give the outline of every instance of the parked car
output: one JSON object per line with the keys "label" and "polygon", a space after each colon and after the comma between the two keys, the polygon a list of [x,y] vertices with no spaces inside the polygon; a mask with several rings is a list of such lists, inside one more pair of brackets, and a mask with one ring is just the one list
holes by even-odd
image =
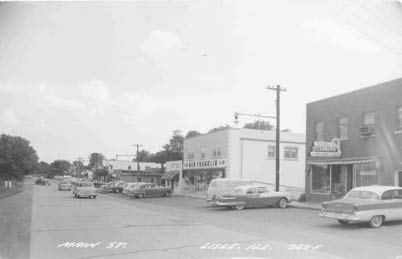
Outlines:
{"label": "parked car", "polygon": [[109,182],[102,186],[98,189],[98,193],[108,193],[113,192],[114,183],[113,182]]}
{"label": "parked car", "polygon": [[129,191],[133,189],[137,188],[143,184],[145,183],[139,182],[130,182],[125,184],[122,192],[124,194],[128,194]]}
{"label": "parked car", "polygon": [[251,185],[254,183],[251,181],[247,180],[235,179],[219,178],[211,181],[208,188],[206,201],[209,202],[219,199],[225,194],[231,193],[236,187],[244,185]]}
{"label": "parked car", "polygon": [[70,182],[68,181],[60,181],[58,185],[58,190],[60,191],[65,190],[70,191],[72,188],[72,186]]}
{"label": "parked car", "polygon": [[366,186],[354,188],[348,192],[344,198],[322,203],[322,210],[319,216],[329,218],[336,219],[341,224],[364,222],[368,223],[369,227],[376,228],[380,227],[384,221],[402,220],[402,187],[373,185],[375,186]]}
{"label": "parked car", "polygon": [[112,188],[112,192],[117,193],[121,193],[123,191],[124,185],[127,183],[123,181],[117,181],[115,182],[114,183]]}
{"label": "parked car", "polygon": [[127,193],[127,195],[138,198],[151,197],[165,197],[170,196],[172,192],[172,188],[162,187],[157,186],[153,183],[142,183],[138,185],[135,185],[135,188],[131,188]]}
{"label": "parked car", "polygon": [[272,191],[267,187],[269,186],[254,184],[252,185],[247,185],[239,186],[234,189],[232,193],[228,194],[224,194],[220,199],[216,199],[210,203],[216,206],[230,208],[234,208],[238,210],[241,210],[247,207],[254,207],[277,206],[281,208],[286,208],[288,203],[292,202],[294,199],[290,193],[284,192],[280,192]]}
{"label": "parked car", "polygon": [[73,187],[73,194],[75,198],[86,197],[93,198],[95,199],[97,195],[96,189],[93,184],[92,182],[83,182],[85,181],[78,183],[74,186]]}
{"label": "parked car", "polygon": [[96,181],[94,182],[93,183],[95,188],[101,188],[101,187],[106,185],[108,183]]}
{"label": "parked car", "polygon": [[50,184],[49,180],[48,180],[41,178],[37,178],[39,179],[35,180],[35,184],[38,185],[50,185]]}

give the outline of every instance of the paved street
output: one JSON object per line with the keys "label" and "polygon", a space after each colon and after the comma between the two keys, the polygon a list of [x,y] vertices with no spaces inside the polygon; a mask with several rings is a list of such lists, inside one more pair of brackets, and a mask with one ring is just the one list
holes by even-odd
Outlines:
{"label": "paved street", "polygon": [[379,229],[370,229],[362,225],[353,225],[343,226],[331,220],[322,219],[317,216],[317,211],[294,208],[280,209],[275,208],[247,209],[240,211],[210,207],[205,201],[181,197],[136,199],[125,197],[120,194],[101,194],[95,199],[74,199],[70,192],[57,191],[54,184],[50,186],[35,186],[33,197],[30,259],[57,258],[246,258],[398,258],[402,257],[402,222],[387,223]]}

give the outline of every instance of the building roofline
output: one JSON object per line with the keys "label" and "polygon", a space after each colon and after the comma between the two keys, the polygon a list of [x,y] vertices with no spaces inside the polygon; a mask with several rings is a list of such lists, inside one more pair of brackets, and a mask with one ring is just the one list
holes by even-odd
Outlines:
{"label": "building roofline", "polygon": [[339,94],[321,99],[307,103],[307,105],[313,104],[328,100],[355,93],[362,92],[372,89],[376,88],[387,87],[387,85],[391,84],[395,84],[399,82],[402,84],[402,78],[398,78],[388,81],[387,81],[370,86],[368,86],[358,89],[352,91]]}

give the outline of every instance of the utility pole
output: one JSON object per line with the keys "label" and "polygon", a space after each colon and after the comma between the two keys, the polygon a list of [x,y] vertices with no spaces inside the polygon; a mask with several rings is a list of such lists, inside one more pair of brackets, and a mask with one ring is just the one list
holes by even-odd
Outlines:
{"label": "utility pole", "polygon": [[282,91],[286,91],[286,89],[285,88],[281,88],[280,85],[276,85],[278,86],[268,86],[267,89],[270,90],[275,90],[276,92],[277,97],[276,102],[276,191],[279,191],[280,181],[280,92]]}
{"label": "utility pole", "polygon": [[79,157],[77,158],[78,162],[78,177],[80,180],[81,176],[81,165],[82,161],[83,161],[85,160],[81,157]]}
{"label": "utility pole", "polygon": [[139,158],[138,160],[139,156],[139,147],[143,145],[138,144],[134,144],[132,145],[137,147],[136,155],[137,165],[137,175],[138,175],[140,170],[139,163]]}

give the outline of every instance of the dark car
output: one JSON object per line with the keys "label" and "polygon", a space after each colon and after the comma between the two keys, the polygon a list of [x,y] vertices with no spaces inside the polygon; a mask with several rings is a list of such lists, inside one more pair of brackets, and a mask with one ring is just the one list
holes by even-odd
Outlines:
{"label": "dark car", "polygon": [[49,181],[42,178],[38,178],[35,182],[36,185],[50,185],[50,182]]}
{"label": "dark car", "polygon": [[172,194],[172,188],[160,187],[152,183],[142,183],[144,184],[136,185],[135,188],[130,189],[127,193],[127,195],[138,198],[151,197],[165,197],[170,196],[171,192]]}
{"label": "dark car", "polygon": [[116,182],[113,184],[112,191],[112,192],[117,193],[122,193],[123,189],[125,186],[126,182],[122,181],[118,181],[120,182]]}

